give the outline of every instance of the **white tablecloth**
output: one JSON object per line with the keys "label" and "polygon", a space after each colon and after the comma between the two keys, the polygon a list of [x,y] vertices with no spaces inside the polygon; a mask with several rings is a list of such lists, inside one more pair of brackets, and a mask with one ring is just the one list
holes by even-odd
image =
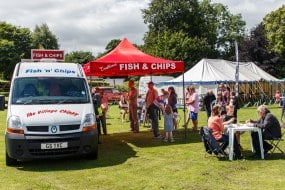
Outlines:
{"label": "white tablecloth", "polygon": [[[232,124],[228,126],[229,138],[229,160],[233,160],[233,152],[234,136],[235,132],[240,131],[250,131],[248,132],[254,131],[258,132],[259,139],[260,145],[261,160],[262,159],[264,159],[264,152],[263,145],[262,132],[260,128],[248,126],[245,124],[239,124],[239,126],[236,125],[238,124]],[[252,151],[254,151],[252,140],[251,138],[251,143]]]}

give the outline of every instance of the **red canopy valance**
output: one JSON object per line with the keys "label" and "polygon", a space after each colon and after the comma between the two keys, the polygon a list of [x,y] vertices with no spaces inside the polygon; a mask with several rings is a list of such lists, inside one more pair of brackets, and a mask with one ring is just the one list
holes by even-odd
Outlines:
{"label": "red canopy valance", "polygon": [[84,67],[85,74],[88,76],[132,76],[151,75],[155,75],[175,73],[184,72],[184,63],[181,61],[176,61],[159,58],[148,55],[139,50],[134,46],[125,38],[118,44],[116,48],[104,56],[96,60],[91,61],[85,64]]}

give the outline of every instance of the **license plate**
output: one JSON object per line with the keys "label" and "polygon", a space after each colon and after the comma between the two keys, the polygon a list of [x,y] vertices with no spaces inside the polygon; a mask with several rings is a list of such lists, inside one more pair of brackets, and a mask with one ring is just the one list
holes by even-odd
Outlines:
{"label": "license plate", "polygon": [[41,143],[41,149],[59,149],[68,148],[68,143],[66,142],[58,142],[56,143]]}

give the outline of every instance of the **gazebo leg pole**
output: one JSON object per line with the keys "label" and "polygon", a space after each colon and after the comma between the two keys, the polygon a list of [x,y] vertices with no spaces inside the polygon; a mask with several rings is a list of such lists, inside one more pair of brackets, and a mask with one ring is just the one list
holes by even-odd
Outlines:
{"label": "gazebo leg pole", "polygon": [[184,81],[185,83],[184,74],[184,70],[183,73],[183,91],[182,89],[183,93],[183,105],[184,119],[184,126],[185,126],[184,129],[184,134],[186,140],[187,134],[187,125],[185,125],[186,124],[186,112],[185,97],[185,85]]}

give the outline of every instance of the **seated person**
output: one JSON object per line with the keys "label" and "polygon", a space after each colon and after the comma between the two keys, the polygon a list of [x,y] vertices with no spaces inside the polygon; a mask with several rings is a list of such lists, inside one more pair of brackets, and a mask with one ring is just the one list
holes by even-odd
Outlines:
{"label": "seated person", "polygon": [[49,87],[49,95],[52,96],[60,96],[61,94],[59,85],[55,82],[52,82]]}
{"label": "seated person", "polygon": [[[208,121],[208,127],[212,129],[212,134],[217,141],[225,144],[220,148],[224,151],[228,145],[229,143],[229,137],[227,134],[223,134],[223,133],[225,130],[224,126],[220,117],[222,110],[220,105],[214,105],[212,109],[212,113],[211,116]],[[237,142],[236,138],[234,136],[234,148],[235,158],[238,159],[242,159],[243,157],[241,154],[240,149]]]}
{"label": "seated person", "polygon": [[[278,120],[269,110],[265,105],[262,105],[257,108],[258,115],[260,116],[260,119],[256,121],[250,119],[246,121],[247,124],[252,126],[261,128],[262,130],[263,143],[264,153],[266,153],[273,148],[269,143],[265,141],[265,139],[269,140],[273,138],[280,138],[281,136],[281,129],[280,124]],[[253,145],[256,152],[255,151],[255,156],[260,156],[260,146],[259,141],[258,132],[253,132],[251,133]]]}
{"label": "seated person", "polygon": [[34,84],[28,83],[30,84],[26,84],[22,92],[21,91],[21,96],[24,97],[37,96],[38,94],[36,87],[35,88]]}
{"label": "seated person", "polygon": [[119,103],[120,112],[121,120],[124,122],[126,118],[125,117],[125,116],[128,111],[128,103],[124,95],[121,95]]}

